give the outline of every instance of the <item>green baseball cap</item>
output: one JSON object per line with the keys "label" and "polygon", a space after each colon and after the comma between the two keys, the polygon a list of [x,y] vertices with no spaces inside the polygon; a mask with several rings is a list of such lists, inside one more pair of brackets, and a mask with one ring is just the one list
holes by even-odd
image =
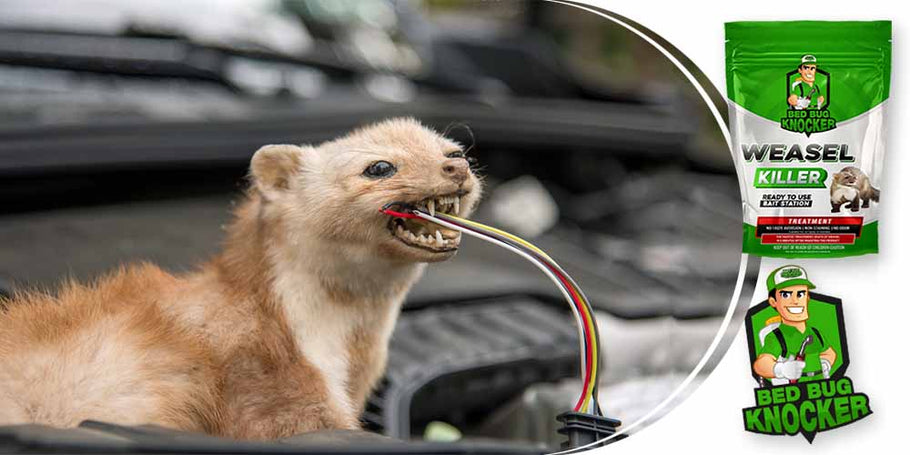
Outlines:
{"label": "green baseball cap", "polygon": [[805,54],[807,55],[802,56],[800,65],[809,64],[818,64],[815,56],[810,54]]}
{"label": "green baseball cap", "polygon": [[804,268],[794,265],[785,265],[774,270],[770,273],[767,279],[767,286],[769,291],[796,285],[805,285],[810,289],[814,289],[815,285],[810,281]]}

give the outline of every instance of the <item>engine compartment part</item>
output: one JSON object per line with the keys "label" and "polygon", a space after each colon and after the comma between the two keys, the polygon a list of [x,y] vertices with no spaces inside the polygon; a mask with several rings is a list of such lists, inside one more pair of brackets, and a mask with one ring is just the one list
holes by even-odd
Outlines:
{"label": "engine compartment part", "polygon": [[[489,297],[433,305],[403,312],[391,339],[387,374],[380,387],[368,401],[363,417],[365,428],[393,437],[406,439],[423,433],[426,426],[433,421],[447,422],[466,433],[496,407],[514,397],[531,384],[556,381],[578,375],[578,336],[570,313],[559,304],[533,296],[512,295],[501,297]],[[567,400],[563,409],[571,408],[573,401]]]}
{"label": "engine compartment part", "polygon": [[610,443],[617,439],[621,438],[626,435],[621,435],[604,442],[600,442],[615,434],[621,422],[615,419],[578,412],[567,412],[557,416],[557,420],[563,423],[564,427],[560,429],[559,433],[566,435],[568,439],[562,445],[562,449],[589,448],[599,447]]}

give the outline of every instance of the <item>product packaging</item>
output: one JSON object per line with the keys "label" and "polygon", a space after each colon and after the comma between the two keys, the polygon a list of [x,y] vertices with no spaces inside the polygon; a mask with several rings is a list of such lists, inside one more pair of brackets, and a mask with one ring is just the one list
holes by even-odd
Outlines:
{"label": "product packaging", "polygon": [[883,169],[885,112],[889,95],[891,59],[891,21],[856,22],[795,21],[791,22],[735,22],[726,24],[726,90],[731,101],[729,114],[734,156],[744,187],[743,251],[751,254],[786,258],[839,257],[878,252],[878,204],[881,197],[880,181]]}

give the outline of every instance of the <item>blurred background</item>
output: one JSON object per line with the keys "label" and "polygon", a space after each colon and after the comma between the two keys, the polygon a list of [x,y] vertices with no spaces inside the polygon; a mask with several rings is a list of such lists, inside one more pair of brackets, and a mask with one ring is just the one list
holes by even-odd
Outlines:
{"label": "blurred background", "polygon": [[[4,0],[0,12],[0,292],[53,285],[65,277],[90,279],[124,261],[151,260],[178,274],[216,253],[233,204],[243,190],[250,155],[266,143],[319,143],[371,121],[408,114],[468,145],[487,181],[487,194],[475,218],[526,237],[556,258],[579,283],[597,308],[606,365],[600,400],[609,416],[632,423],[669,395],[703,355],[720,326],[735,285],[740,258],[741,207],[737,181],[723,134],[694,88],[663,55],[628,30],[578,8],[540,1],[242,0],[121,1],[117,0]],[[555,415],[569,409],[578,395],[578,345],[572,318],[556,289],[530,265],[510,253],[467,240],[455,260],[433,266],[412,293],[393,338],[388,375],[363,416],[366,429],[401,439],[464,440],[492,439],[541,447],[558,447]]]}

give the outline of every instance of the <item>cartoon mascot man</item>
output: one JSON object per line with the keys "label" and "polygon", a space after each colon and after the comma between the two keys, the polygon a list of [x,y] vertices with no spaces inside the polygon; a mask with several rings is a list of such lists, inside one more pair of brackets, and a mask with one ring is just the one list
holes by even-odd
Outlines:
{"label": "cartoon mascot man", "polygon": [[829,344],[824,333],[810,321],[809,306],[809,290],[816,288],[809,280],[804,268],[794,265],[786,265],[771,272],[767,280],[768,294],[768,303],[777,311],[779,316],[770,318],[759,334],[760,344],[752,370],[758,375],[769,380],[774,385],[827,379],[830,375],[831,369],[838,355]]}
{"label": "cartoon mascot man", "polygon": [[815,56],[811,55],[804,55],[797,70],[800,75],[791,83],[787,103],[797,110],[810,109],[811,104],[815,104],[815,109],[821,109],[825,101],[821,84],[816,82],[817,61]]}

